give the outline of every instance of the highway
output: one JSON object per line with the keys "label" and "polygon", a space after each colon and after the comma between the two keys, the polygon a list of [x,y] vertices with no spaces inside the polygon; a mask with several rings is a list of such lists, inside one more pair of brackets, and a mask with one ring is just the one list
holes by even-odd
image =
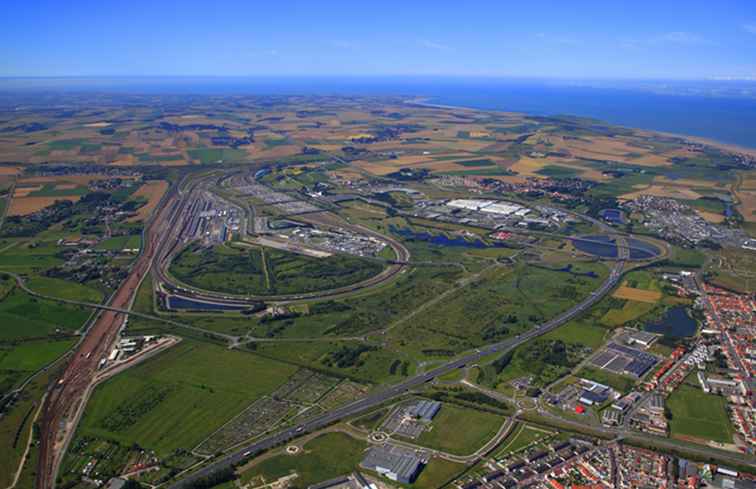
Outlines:
{"label": "highway", "polygon": [[349,404],[315,417],[298,426],[285,429],[260,440],[238,449],[204,467],[180,481],[173,484],[170,489],[179,489],[190,482],[206,476],[214,472],[237,464],[248,458],[310,432],[316,431],[342,419],[361,413],[403,394],[449,372],[475,362],[494,353],[504,353],[512,350],[526,342],[551,331],[584,312],[604,297],[619,282],[625,261],[616,261],[609,275],[599,288],[578,304],[554,318],[533,328],[527,332],[512,338],[477,349],[473,352],[422,374],[417,375],[405,381],[364,397]]}

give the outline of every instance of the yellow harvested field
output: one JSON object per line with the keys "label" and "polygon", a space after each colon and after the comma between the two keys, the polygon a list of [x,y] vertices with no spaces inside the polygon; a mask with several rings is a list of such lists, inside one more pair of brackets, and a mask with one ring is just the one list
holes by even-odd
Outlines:
{"label": "yellow harvested field", "polygon": [[111,123],[105,122],[97,122],[93,123],[85,124],[85,127],[96,128],[102,128],[107,127],[111,125]]}
{"label": "yellow harvested field", "polygon": [[0,175],[16,175],[20,172],[20,168],[16,167],[4,166],[0,166]]}
{"label": "yellow harvested field", "polygon": [[[68,183],[80,185],[87,185],[90,181],[108,179],[112,176],[92,174],[87,174],[85,175],[64,175],[52,177],[48,176],[30,177],[23,178],[19,180],[19,184],[56,184],[56,185]],[[120,178],[134,178],[126,176]]]}
{"label": "yellow harvested field", "polygon": [[628,287],[623,285],[617,289],[613,295],[614,298],[629,300],[647,303],[657,303],[662,297],[661,292]]}
{"label": "yellow harvested field", "polygon": [[70,196],[44,197],[31,197],[13,198],[7,214],[13,216],[19,216],[28,215],[40,210],[52,204],[56,201],[65,200],[75,202],[79,200],[80,196],[76,195]]}
{"label": "yellow harvested field", "polygon": [[689,189],[683,187],[667,186],[651,184],[651,186],[619,196],[618,200],[632,200],[642,195],[646,195],[687,200],[694,200],[700,198],[701,194]]}
{"label": "yellow harvested field", "polygon": [[36,185],[34,186],[29,186],[21,187],[17,186],[14,191],[13,197],[18,198],[25,197],[32,193],[42,189],[42,185]]}
{"label": "yellow harvested field", "polygon": [[469,133],[469,137],[474,138],[486,138],[490,136],[490,133],[486,131],[472,131]]}
{"label": "yellow harvested field", "polygon": [[610,179],[598,170],[589,167],[576,164],[574,160],[567,160],[559,158],[536,158],[527,156],[520,158],[517,162],[509,167],[509,169],[515,171],[520,175],[524,177],[530,177],[545,178],[545,176],[537,173],[542,168],[549,165],[557,165],[570,168],[580,172],[580,177],[596,181],[604,181]]}
{"label": "yellow harvested field", "polygon": [[718,182],[690,179],[681,179],[673,180],[663,176],[658,176],[654,178],[654,183],[666,186],[688,187],[709,188],[714,188],[724,186],[721,184],[716,183]]}
{"label": "yellow harvested field", "polygon": [[724,215],[697,209],[696,208],[695,212],[704,219],[709,222],[716,224],[723,222],[725,219]]}
{"label": "yellow harvested field", "polygon": [[378,163],[362,162],[355,162],[354,165],[359,167],[368,172],[374,175],[382,176],[397,171],[398,167]]}
{"label": "yellow harvested field", "polygon": [[141,221],[147,218],[157,206],[160,200],[168,188],[168,182],[163,180],[158,180],[156,181],[150,181],[144,184],[132,195],[131,199],[142,197],[147,199],[147,203],[138,209],[137,215],[130,217],[127,222]]}
{"label": "yellow harvested field", "polygon": [[739,190],[734,193],[739,203],[737,206],[738,211],[747,222],[756,222],[756,191],[748,190]]}
{"label": "yellow harvested field", "polygon": [[525,176],[540,177],[544,176],[535,173],[550,163],[544,159],[537,159],[529,157],[521,157],[516,163],[509,167],[509,169],[516,172],[520,175]]}

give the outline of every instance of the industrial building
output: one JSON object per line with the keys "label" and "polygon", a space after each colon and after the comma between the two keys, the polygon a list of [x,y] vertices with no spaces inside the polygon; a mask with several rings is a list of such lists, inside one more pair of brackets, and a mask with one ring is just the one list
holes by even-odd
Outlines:
{"label": "industrial building", "polygon": [[391,480],[407,484],[411,483],[414,481],[424,465],[423,460],[413,453],[412,451],[395,446],[387,445],[370,448],[360,465],[365,469],[374,471],[386,477]]}
{"label": "industrial building", "polygon": [[432,420],[441,408],[441,403],[438,401],[422,400],[413,405],[409,406],[406,411],[408,415],[415,417],[428,422]]}

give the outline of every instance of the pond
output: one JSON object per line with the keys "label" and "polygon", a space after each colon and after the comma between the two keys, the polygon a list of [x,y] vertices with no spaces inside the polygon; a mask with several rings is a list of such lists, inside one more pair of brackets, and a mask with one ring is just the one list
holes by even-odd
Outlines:
{"label": "pond", "polygon": [[452,238],[444,234],[434,234],[426,232],[416,232],[408,228],[400,228],[392,225],[389,230],[395,234],[409,240],[423,241],[434,245],[450,247],[463,247],[480,249],[491,248],[502,248],[506,246],[501,243],[488,244],[479,239],[471,240],[461,236]]}
{"label": "pond", "polygon": [[168,296],[167,301],[169,309],[188,310],[244,310],[249,308],[249,306],[243,305],[228,305],[205,302],[182,297],[176,296]]}
{"label": "pond", "polygon": [[646,331],[654,333],[662,334],[668,337],[678,338],[693,337],[697,330],[697,322],[689,315],[685,306],[678,305],[669,309],[661,319],[653,323],[648,323],[643,327]]}

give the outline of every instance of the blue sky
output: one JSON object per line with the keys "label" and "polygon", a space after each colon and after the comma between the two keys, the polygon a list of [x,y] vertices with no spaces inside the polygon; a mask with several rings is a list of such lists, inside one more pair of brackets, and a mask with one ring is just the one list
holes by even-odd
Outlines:
{"label": "blue sky", "polygon": [[487,2],[403,1],[220,1],[4,0],[0,24],[0,76],[127,76],[206,75],[229,76],[280,75],[468,75],[571,78],[756,78],[756,1],[670,0],[620,2],[611,0],[593,1],[500,0]]}

